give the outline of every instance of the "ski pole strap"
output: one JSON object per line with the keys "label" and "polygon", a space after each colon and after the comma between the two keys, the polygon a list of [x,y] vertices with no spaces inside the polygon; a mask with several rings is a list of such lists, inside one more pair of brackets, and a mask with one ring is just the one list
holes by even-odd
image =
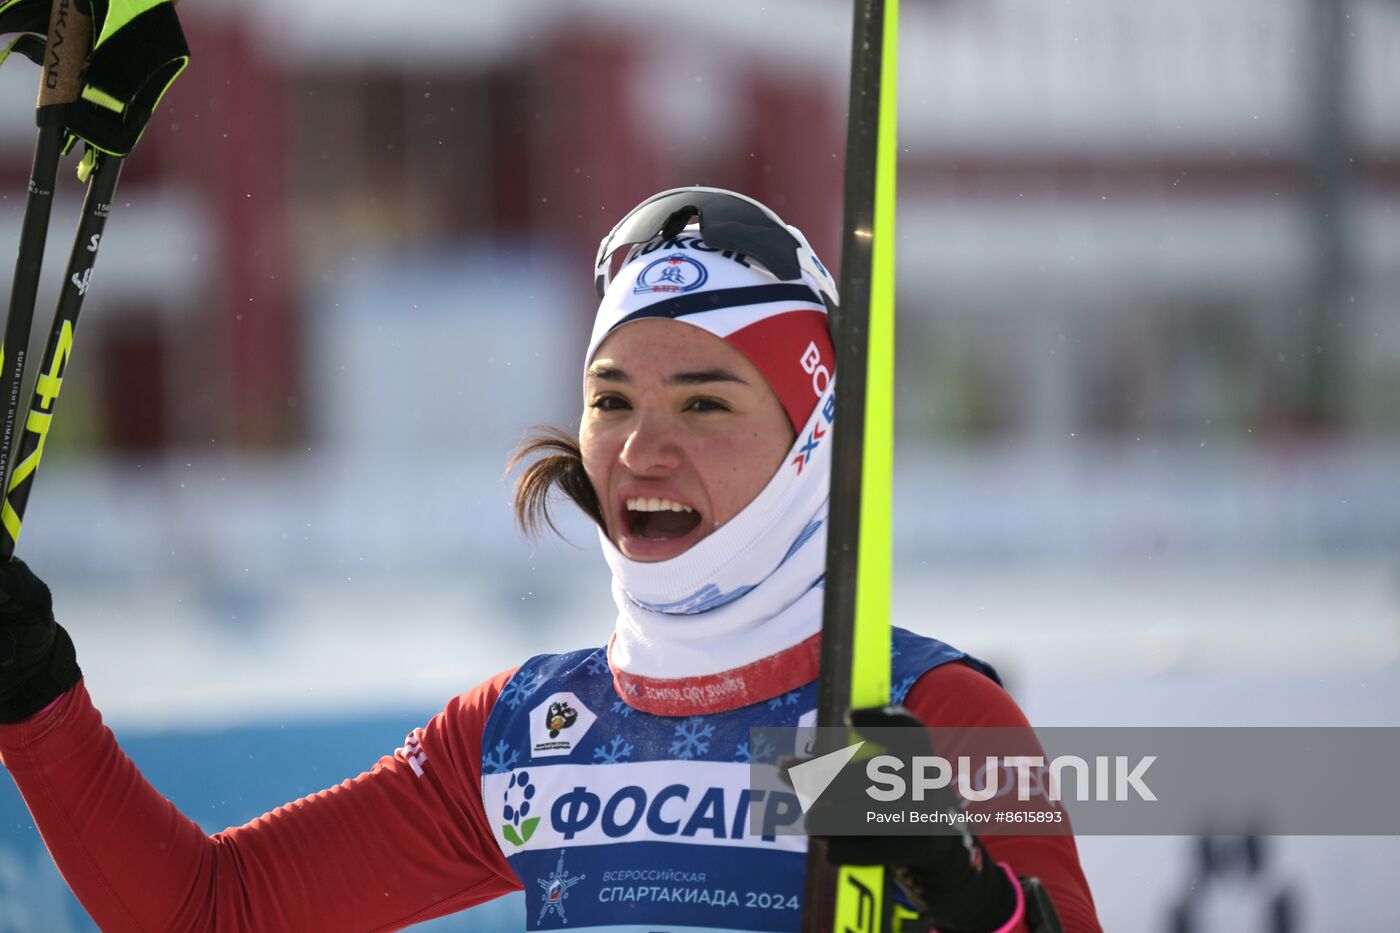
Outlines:
{"label": "ski pole strap", "polygon": [[128,156],[139,140],[157,104],[189,63],[190,51],[171,0],[91,0],[97,35],[83,78],[81,93],[71,110],[67,123],[71,134],[99,152],[120,157]]}
{"label": "ski pole strap", "polygon": [[50,15],[51,5],[49,0],[0,0],[0,35],[19,33],[34,35],[42,39],[46,33]]}
{"label": "ski pole strap", "polygon": [[38,65],[43,65],[46,30],[48,25],[51,5],[48,0],[0,0],[0,37],[18,33],[16,38],[0,48],[0,65],[4,62],[12,52],[18,52]]}
{"label": "ski pole strap", "polygon": [[37,65],[41,65],[44,51],[44,41],[42,37],[31,35],[21,35],[5,46],[0,48],[0,66],[4,63],[11,53],[17,52],[28,58]]}

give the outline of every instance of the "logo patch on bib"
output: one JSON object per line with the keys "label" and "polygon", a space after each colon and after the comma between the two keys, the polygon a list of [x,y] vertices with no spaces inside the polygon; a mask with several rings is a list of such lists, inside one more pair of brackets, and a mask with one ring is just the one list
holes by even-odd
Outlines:
{"label": "logo patch on bib", "polygon": [[572,752],[594,723],[597,717],[571,692],[560,692],[550,696],[530,712],[531,754],[534,758],[566,755]]}

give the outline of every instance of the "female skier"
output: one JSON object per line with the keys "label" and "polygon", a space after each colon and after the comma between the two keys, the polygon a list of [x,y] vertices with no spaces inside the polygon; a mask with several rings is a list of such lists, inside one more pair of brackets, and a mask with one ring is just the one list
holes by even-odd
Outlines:
{"label": "female skier", "polygon": [[[521,446],[515,513],[527,531],[549,523],[547,497],[559,488],[597,523],[619,613],[607,646],[535,657],[464,692],[367,773],[209,837],[147,783],[105,728],[83,685],[71,639],[54,621],[49,590],[21,561],[0,566],[0,752],[63,876],[104,931],[374,931],[398,929],[524,888],[527,929],[798,930],[806,838],[777,832],[802,817],[788,796],[749,790],[750,727],[809,724],[815,704],[835,379],[826,313],[838,301],[833,280],[800,233],[754,200],[715,189],[676,189],[643,201],[602,241],[595,273],[601,303],[585,359],[580,435],[547,432]],[[966,847],[958,836],[904,838],[886,862],[926,928],[944,932],[1033,930],[1020,878],[1039,877],[1067,932],[1099,930],[1072,836],[996,837]],[[943,643],[895,629],[892,699],[931,726],[1025,726],[1026,720],[987,665]]]}

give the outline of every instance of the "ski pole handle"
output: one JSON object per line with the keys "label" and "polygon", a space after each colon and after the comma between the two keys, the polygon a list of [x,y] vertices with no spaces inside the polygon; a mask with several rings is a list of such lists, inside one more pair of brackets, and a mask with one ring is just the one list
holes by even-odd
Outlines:
{"label": "ski pole handle", "polygon": [[37,104],[39,125],[46,125],[46,120],[60,119],[64,109],[79,97],[81,86],[80,75],[92,43],[92,19],[78,10],[75,0],[53,0]]}

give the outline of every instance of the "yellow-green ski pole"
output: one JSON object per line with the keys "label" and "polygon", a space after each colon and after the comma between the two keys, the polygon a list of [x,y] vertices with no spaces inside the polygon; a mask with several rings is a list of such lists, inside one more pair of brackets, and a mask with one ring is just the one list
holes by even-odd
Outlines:
{"label": "yellow-green ski pole", "polygon": [[[886,706],[890,699],[891,662],[890,599],[893,428],[895,188],[896,162],[896,73],[899,0],[856,0],[845,177],[844,225],[840,283],[842,305],[831,322],[837,357],[837,386],[818,716],[818,726],[844,726],[850,708]],[[803,933],[894,931],[894,905],[884,867],[828,867],[824,844],[813,839],[808,856],[803,919]]]}

